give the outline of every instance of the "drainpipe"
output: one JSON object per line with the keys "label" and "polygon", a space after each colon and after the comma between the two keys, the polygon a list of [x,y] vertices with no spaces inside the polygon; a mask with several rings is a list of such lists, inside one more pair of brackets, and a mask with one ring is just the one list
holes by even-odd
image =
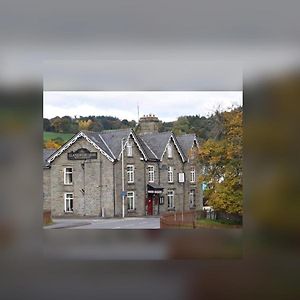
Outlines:
{"label": "drainpipe", "polygon": [[84,209],[83,212],[84,217],[86,214],[86,210],[85,212],[86,207],[85,202],[85,189],[86,191],[85,182],[85,166],[86,168],[85,164],[86,160],[84,160],[82,164],[81,163],[83,170],[83,205]]}
{"label": "drainpipe", "polygon": [[100,197],[100,203],[101,213],[101,217],[104,217],[104,208],[102,206],[103,202],[102,204],[102,190],[103,192],[102,185],[102,168],[103,170],[102,164],[102,160],[100,160],[100,179],[99,177],[100,181],[99,183],[100,187],[99,191]]}
{"label": "drainpipe", "polygon": [[114,161],[113,166],[113,209],[114,213],[113,214],[115,218],[115,209],[116,193],[116,184],[115,171],[116,165]]}
{"label": "drainpipe", "polygon": [[121,146],[122,160],[122,216],[124,219],[125,215],[125,197],[124,192],[125,188],[124,175],[124,138],[122,138]]}

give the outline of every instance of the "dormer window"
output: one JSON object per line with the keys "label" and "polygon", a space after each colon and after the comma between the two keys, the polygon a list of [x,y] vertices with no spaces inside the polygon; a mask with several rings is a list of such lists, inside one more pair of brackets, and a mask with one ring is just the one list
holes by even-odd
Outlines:
{"label": "dormer window", "polygon": [[173,149],[171,144],[169,143],[167,146],[167,154],[168,158],[172,158],[173,156]]}
{"label": "dormer window", "polygon": [[127,146],[127,155],[128,157],[132,157],[132,151],[133,153],[132,148],[132,141],[128,141]]}

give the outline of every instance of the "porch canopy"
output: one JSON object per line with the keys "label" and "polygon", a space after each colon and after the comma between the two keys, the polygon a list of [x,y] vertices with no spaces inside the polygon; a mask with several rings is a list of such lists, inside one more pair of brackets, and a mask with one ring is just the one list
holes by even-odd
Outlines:
{"label": "porch canopy", "polygon": [[149,194],[161,194],[163,192],[163,188],[160,186],[154,183],[150,183],[148,184],[147,185],[147,190]]}

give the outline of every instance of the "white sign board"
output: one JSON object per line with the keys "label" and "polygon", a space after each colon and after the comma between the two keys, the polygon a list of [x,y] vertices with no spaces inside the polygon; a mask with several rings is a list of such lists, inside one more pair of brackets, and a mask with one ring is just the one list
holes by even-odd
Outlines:
{"label": "white sign board", "polygon": [[183,173],[178,173],[178,179],[179,183],[184,183],[185,181],[185,174]]}

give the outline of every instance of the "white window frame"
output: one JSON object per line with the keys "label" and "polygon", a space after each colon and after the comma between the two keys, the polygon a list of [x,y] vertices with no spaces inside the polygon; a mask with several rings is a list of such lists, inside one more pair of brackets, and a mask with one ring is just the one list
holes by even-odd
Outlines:
{"label": "white window frame", "polygon": [[174,194],[174,190],[168,190],[167,193],[167,201],[168,209],[174,209],[175,207]]}
{"label": "white window frame", "polygon": [[155,179],[155,167],[151,165],[149,165],[148,168],[148,177],[149,183],[154,183]]}
{"label": "white window frame", "polygon": [[127,157],[132,157],[133,155],[133,145],[132,141],[128,141],[127,144],[126,148],[127,150]]}
{"label": "white window frame", "polygon": [[[67,213],[73,213],[74,211],[74,194],[71,192],[68,192],[64,193],[64,212]],[[72,201],[72,205],[67,205],[67,201]],[[67,207],[72,207],[71,210],[67,210]],[[68,195],[71,195],[71,197],[68,197]]]}
{"label": "white window frame", "polygon": [[[73,185],[73,168],[71,167],[65,167],[64,170],[64,185]],[[70,175],[71,173],[71,178],[72,178],[71,182],[68,182],[67,178],[69,178],[66,176]],[[67,169],[71,169],[71,171],[67,171]]]}
{"label": "white window frame", "polygon": [[172,166],[168,166],[168,183],[173,183],[174,181],[174,170],[173,172],[174,168]]}
{"label": "white window frame", "polygon": [[168,143],[167,148],[167,156],[168,158],[172,158],[173,156],[173,148],[171,143]]}
{"label": "white window frame", "polygon": [[195,189],[191,189],[189,195],[190,208],[191,208],[195,207],[195,203],[196,193]]}
{"label": "white window frame", "polygon": [[131,210],[135,210],[135,192],[133,191],[127,191],[127,198],[128,204],[128,208],[129,212]]}
{"label": "white window frame", "polygon": [[193,166],[191,166],[190,173],[190,181],[191,183],[195,183],[196,179],[195,167]]}
{"label": "white window frame", "polygon": [[[134,183],[134,165],[127,165],[127,182],[130,183]],[[130,171],[129,168],[132,168]]]}

